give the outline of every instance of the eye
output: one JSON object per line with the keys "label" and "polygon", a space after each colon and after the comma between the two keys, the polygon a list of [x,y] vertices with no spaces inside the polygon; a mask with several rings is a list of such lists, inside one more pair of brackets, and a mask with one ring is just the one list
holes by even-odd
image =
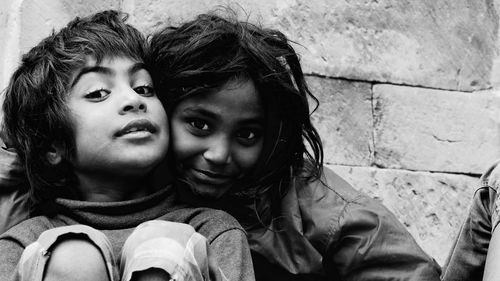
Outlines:
{"label": "eye", "polygon": [[85,95],[84,97],[87,99],[94,101],[99,101],[105,99],[111,92],[111,91],[104,89],[100,89],[98,90],[92,91]]}
{"label": "eye", "polygon": [[239,143],[246,146],[250,146],[254,144],[260,139],[261,135],[261,134],[260,130],[250,129],[242,129],[236,134]]}
{"label": "eye", "polygon": [[134,92],[135,91],[140,95],[148,97],[154,96],[155,95],[155,91],[153,87],[146,85],[142,85],[144,86],[139,86],[134,88]]}
{"label": "eye", "polygon": [[198,130],[204,131],[208,131],[209,129],[209,128],[208,124],[204,121],[200,119],[193,119],[195,120],[191,120],[189,123],[192,127]]}

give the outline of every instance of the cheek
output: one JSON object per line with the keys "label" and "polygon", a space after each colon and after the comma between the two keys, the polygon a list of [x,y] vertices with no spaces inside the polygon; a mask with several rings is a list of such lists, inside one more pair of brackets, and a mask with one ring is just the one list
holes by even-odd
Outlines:
{"label": "cheek", "polygon": [[238,161],[240,166],[244,172],[254,168],[255,164],[256,165],[262,150],[263,144],[261,141],[260,143],[253,146],[249,148],[247,148],[239,153]]}
{"label": "cheek", "polygon": [[158,99],[153,99],[148,106],[149,109],[153,116],[153,121],[163,128],[168,128],[168,118],[165,110],[161,103]]}
{"label": "cheek", "polygon": [[189,133],[185,130],[183,126],[172,124],[171,131],[170,130],[171,136],[171,148],[174,155],[176,161],[181,161],[187,158],[189,158],[198,153],[200,147],[198,143],[199,141]]}

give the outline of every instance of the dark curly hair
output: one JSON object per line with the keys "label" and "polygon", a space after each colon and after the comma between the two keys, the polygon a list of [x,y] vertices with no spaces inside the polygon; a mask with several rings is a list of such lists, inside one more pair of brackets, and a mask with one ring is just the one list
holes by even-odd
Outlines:
{"label": "dark curly hair", "polygon": [[70,81],[75,70],[85,65],[89,57],[96,59],[98,63],[106,57],[126,56],[142,62],[145,58],[146,50],[146,41],[143,35],[135,28],[125,23],[128,16],[118,11],[108,10],[85,17],[74,19],[58,32],[54,32],[22,56],[20,66],[15,70],[5,91],[5,100],[3,105],[5,129],[7,137],[17,151],[25,168],[30,187],[30,197],[33,204],[32,214],[47,214],[51,212],[53,199],[59,196],[67,195],[68,186],[74,179],[71,166],[66,160],[56,166],[49,163],[47,155],[52,145],[57,144],[64,148],[65,158],[71,157],[74,153],[74,134],[68,118],[68,110],[65,102],[70,86]]}
{"label": "dark curly hair", "polygon": [[245,21],[239,21],[233,16],[224,17],[214,14],[203,14],[177,27],[166,27],[153,34],[149,39],[150,47],[149,62],[157,90],[167,109],[167,114],[171,114],[178,103],[191,96],[218,90],[228,82],[234,79],[250,79],[256,87],[264,106],[266,118],[266,130],[264,134],[264,147],[257,164],[251,174],[249,185],[232,187],[229,195],[243,200],[265,198],[264,208],[271,208],[273,216],[277,215],[282,197],[287,191],[292,179],[299,176],[311,180],[319,178],[322,170],[323,152],[320,138],[310,119],[308,97],[319,103],[307,86],[298,56],[285,35],[277,30],[263,28]]}

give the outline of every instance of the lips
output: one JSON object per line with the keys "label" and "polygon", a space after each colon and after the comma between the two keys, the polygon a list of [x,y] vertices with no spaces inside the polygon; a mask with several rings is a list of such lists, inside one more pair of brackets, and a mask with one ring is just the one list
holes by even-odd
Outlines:
{"label": "lips", "polygon": [[207,183],[218,185],[223,184],[231,180],[231,176],[224,173],[217,172],[206,170],[202,170],[193,168],[191,169],[193,174],[196,179],[202,182]]}
{"label": "lips", "polygon": [[148,132],[152,134],[156,133],[158,129],[156,125],[146,119],[137,119],[139,120],[134,120],[128,123],[117,132],[115,134],[116,137],[120,137],[129,134],[139,132]]}
{"label": "lips", "polygon": [[222,179],[230,178],[231,177],[222,173],[213,172],[204,170],[194,169],[193,167],[193,170],[197,171],[210,177]]}

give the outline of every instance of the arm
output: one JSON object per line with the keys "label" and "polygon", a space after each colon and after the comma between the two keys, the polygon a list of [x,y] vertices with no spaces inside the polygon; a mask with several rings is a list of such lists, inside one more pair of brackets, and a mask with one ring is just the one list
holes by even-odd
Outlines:
{"label": "arm", "polygon": [[[480,188],[477,189],[472,200],[467,217],[461,227],[444,267],[443,280],[447,281],[458,280],[479,280],[491,277],[494,267],[489,266],[487,270],[487,275],[483,276],[486,261],[488,253],[489,265],[493,260],[497,260],[495,250],[500,248],[494,245],[490,245],[490,242],[497,244],[498,237],[492,239],[492,231],[498,223],[498,212],[495,212],[495,200],[497,197],[497,190],[499,185],[500,169],[497,162],[488,169],[482,176],[480,180]],[[489,252],[491,248],[493,252]]]}
{"label": "arm", "polygon": [[488,186],[488,189],[492,190],[489,192],[490,198],[488,206],[491,214],[491,237],[485,262],[483,280],[487,281],[500,280],[500,267],[498,266],[500,259],[500,231],[497,227],[499,220],[499,212],[500,208],[497,193],[492,191],[497,190],[500,182],[500,169],[497,162],[481,179],[483,185]]}
{"label": "arm", "polygon": [[249,247],[245,233],[240,229],[235,228],[223,232],[210,242],[210,249],[215,256],[219,267],[227,279],[233,281],[255,280],[252,261]]}
{"label": "arm", "polygon": [[404,227],[391,212],[384,207],[376,200],[360,195],[356,200],[346,205],[340,218],[340,228],[338,240],[331,243],[324,257],[323,266],[329,276],[339,276],[341,280],[440,280],[440,266],[422,250]]}
{"label": "arm", "polygon": [[443,279],[447,281],[458,280],[481,280],[484,268],[488,249],[491,237],[491,228],[489,200],[491,191],[488,187],[482,187],[476,191],[467,216],[459,231],[443,269],[444,270]]}
{"label": "arm", "polygon": [[500,269],[499,265],[500,257],[500,231],[497,227],[493,232],[490,242],[487,255],[485,264],[485,268],[483,277],[482,281],[489,281],[500,280]]}
{"label": "arm", "polygon": [[18,280],[19,276],[17,274],[17,265],[24,249],[21,245],[17,243],[13,240],[3,238],[5,239],[0,239],[0,281],[14,280]]}

